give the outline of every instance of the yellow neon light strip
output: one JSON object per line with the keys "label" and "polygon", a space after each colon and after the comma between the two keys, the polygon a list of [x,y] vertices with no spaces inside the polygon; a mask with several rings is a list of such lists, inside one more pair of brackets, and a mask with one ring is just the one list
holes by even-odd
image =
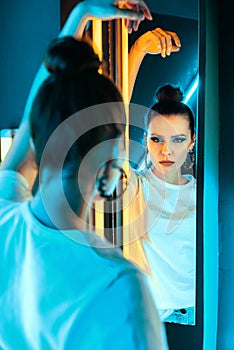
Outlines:
{"label": "yellow neon light strip", "polygon": [[[95,17],[92,22],[92,32],[93,46],[96,53],[96,55],[97,53],[101,62],[102,62],[103,57],[102,38],[102,20],[100,19],[96,19]],[[100,73],[102,73],[102,69],[100,67],[99,72]]]}
{"label": "yellow neon light strip", "polygon": [[[128,89],[129,85],[128,76],[128,32],[126,26],[124,25],[124,21],[122,18],[122,26],[121,30],[122,36],[122,87],[122,93],[126,108],[126,129],[125,133],[126,151],[126,161],[124,167],[126,174],[129,175],[129,137],[130,139],[129,130],[129,96]],[[128,222],[129,224],[129,208],[128,206],[122,211],[123,219],[123,231],[122,233],[124,238],[122,242],[128,242],[130,236],[129,227]],[[123,254],[127,259],[129,256],[129,244],[124,243],[123,248]],[[125,200],[129,201],[128,200],[125,195]]]}
{"label": "yellow neon light strip", "polygon": [[[99,58],[101,62],[103,57],[102,38],[102,20],[94,18],[92,22],[92,34],[93,46],[96,53],[99,57]],[[99,236],[103,238],[104,236],[104,202],[102,201],[99,201],[95,202],[95,231]],[[100,68],[98,73],[102,73],[102,68]]]}

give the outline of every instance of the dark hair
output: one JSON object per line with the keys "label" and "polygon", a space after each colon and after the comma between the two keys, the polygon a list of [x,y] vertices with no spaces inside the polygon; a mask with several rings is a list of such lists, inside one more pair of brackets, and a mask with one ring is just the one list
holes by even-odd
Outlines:
{"label": "dark hair", "polygon": [[[125,122],[125,117],[122,97],[119,91],[115,85],[109,78],[104,75],[99,73],[98,70],[101,64],[91,45],[87,41],[77,40],[72,37],[63,37],[52,41],[46,53],[44,63],[50,73],[50,75],[41,86],[34,100],[30,115],[31,127],[31,134],[34,142],[37,161],[39,165],[44,148],[49,138],[55,129],[64,121],[73,114],[91,106],[97,105],[110,102],[121,102],[117,109],[108,108],[105,116],[96,113],[88,118],[103,118],[97,123],[95,128],[83,128],[88,131],[80,137],[73,145],[67,155],[64,165],[72,164],[76,160],[81,159],[90,149],[103,140],[116,137],[124,132]],[[83,127],[90,122],[81,115],[80,120],[78,116],[77,127]],[[69,136],[64,132],[63,139],[59,141],[61,144],[66,143]],[[53,158],[52,151],[49,157]],[[49,159],[52,163],[54,159]]]}
{"label": "dark hair", "polygon": [[195,130],[195,122],[193,113],[189,107],[185,103],[181,102],[183,99],[183,92],[179,87],[175,87],[169,84],[168,84],[159,88],[156,93],[156,97],[158,101],[151,108],[150,112],[147,114],[145,122],[146,124],[146,129],[147,129],[152,119],[156,115],[171,115],[173,114],[182,115],[188,120],[189,124],[189,128],[191,132],[191,138],[193,138]]}

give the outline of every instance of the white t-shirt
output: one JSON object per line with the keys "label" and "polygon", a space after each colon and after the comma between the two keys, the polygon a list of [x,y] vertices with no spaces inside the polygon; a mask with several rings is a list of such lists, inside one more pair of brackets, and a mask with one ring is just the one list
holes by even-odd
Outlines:
{"label": "white t-shirt", "polygon": [[14,350],[18,349],[27,350],[112,350],[126,349],[130,350],[167,349],[164,332],[148,290],[144,276],[134,265],[123,258],[120,251],[112,247],[106,241],[106,248],[99,248],[101,238],[95,235],[78,231],[68,231],[68,236],[77,237],[77,243],[59,231],[42,225],[32,214],[30,208],[31,193],[28,189],[25,179],[18,173],[11,171],[1,171],[0,176],[0,309],[0,348],[6,350]]}
{"label": "white t-shirt", "polygon": [[195,306],[195,277],[196,225],[196,179],[191,175],[186,175],[187,183],[183,185],[176,185],[167,183],[159,178],[149,169],[140,174],[136,173],[141,187],[141,193],[137,194],[137,201],[142,201],[142,196],[144,197],[145,207],[145,233],[140,240],[143,249],[138,250],[137,241],[133,242],[128,258],[145,270],[148,270],[150,276],[152,289],[159,309],[166,310],[171,310],[184,308]]}

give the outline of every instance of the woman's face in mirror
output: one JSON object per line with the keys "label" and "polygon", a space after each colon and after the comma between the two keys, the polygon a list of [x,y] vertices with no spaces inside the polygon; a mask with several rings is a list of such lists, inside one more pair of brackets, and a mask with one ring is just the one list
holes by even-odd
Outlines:
{"label": "woman's face in mirror", "polygon": [[188,121],[184,115],[155,115],[151,120],[148,127],[147,140],[147,148],[149,152],[150,159],[153,165],[153,170],[158,177],[164,180],[168,180],[174,182],[183,183],[184,179],[181,174],[181,168],[186,159],[188,151],[192,149],[194,145],[194,140],[191,139],[191,132]]}

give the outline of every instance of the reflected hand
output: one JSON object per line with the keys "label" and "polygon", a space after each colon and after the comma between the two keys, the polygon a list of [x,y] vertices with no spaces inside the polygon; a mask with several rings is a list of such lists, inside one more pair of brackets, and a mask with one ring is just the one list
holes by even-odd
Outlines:
{"label": "reflected hand", "polygon": [[160,54],[163,58],[170,55],[172,51],[173,52],[177,52],[180,50],[181,44],[180,40],[178,36],[175,32],[164,30],[160,28],[156,28],[156,29],[147,32],[138,38],[134,44],[135,48],[139,51],[152,54]]}
{"label": "reflected hand", "polygon": [[87,11],[91,17],[98,18],[105,20],[110,20],[120,18],[124,18],[129,34],[133,30],[137,30],[141,21],[145,19],[145,18],[151,20],[152,18],[150,11],[147,6],[143,0],[87,0],[84,1]]}
{"label": "reflected hand", "polygon": [[[107,199],[111,198],[116,188],[117,184],[120,179],[121,175],[123,172],[122,167],[118,165],[115,161],[111,160],[105,164],[104,170],[103,168],[98,175],[96,180],[96,184],[98,189],[99,195],[101,199]],[[96,196],[95,200],[98,200],[98,196]]]}

